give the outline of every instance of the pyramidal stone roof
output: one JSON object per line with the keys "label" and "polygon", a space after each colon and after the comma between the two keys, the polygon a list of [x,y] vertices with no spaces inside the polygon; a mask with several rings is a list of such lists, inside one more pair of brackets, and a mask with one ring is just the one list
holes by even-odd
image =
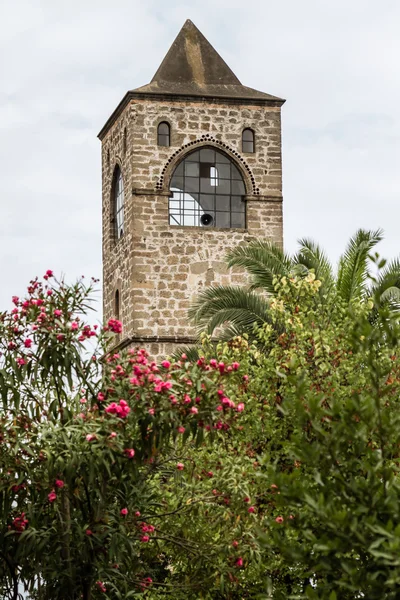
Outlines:
{"label": "pyramidal stone roof", "polygon": [[252,100],[267,100],[284,103],[282,99],[244,86],[217,52],[195,25],[187,19],[150,83],[131,92],[142,94],[183,95],[209,97],[216,97]]}
{"label": "pyramidal stone roof", "polygon": [[222,58],[198,29],[191,21],[187,20],[172,45],[150,83],[141,87],[128,91],[120,103],[109,118],[97,136],[102,139],[110,127],[122,112],[131,99],[140,97],[155,98],[159,96],[175,97],[176,99],[201,98],[225,99],[229,102],[249,104],[253,103],[264,105],[281,106],[285,100],[256,90],[243,85]]}

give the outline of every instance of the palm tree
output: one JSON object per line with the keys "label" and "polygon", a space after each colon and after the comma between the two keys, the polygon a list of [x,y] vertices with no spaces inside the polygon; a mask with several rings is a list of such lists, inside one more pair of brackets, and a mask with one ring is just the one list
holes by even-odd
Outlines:
{"label": "palm tree", "polygon": [[371,280],[369,268],[372,261],[371,252],[378,242],[382,240],[382,230],[368,231],[360,229],[350,240],[345,251],[340,258],[336,275],[326,255],[319,245],[308,239],[299,240],[300,250],[292,256],[284,252],[281,247],[271,242],[261,240],[237,247],[228,253],[226,257],[228,267],[241,267],[249,274],[249,283],[248,287],[230,286],[212,286],[201,292],[189,310],[189,316],[198,328],[199,332],[204,331],[212,336],[216,328],[221,328],[220,338],[228,339],[240,334],[247,333],[251,336],[255,326],[270,322],[269,313],[269,298],[275,294],[274,278],[295,275],[303,276],[313,271],[322,284],[320,289],[321,297],[332,290],[347,303],[372,297],[383,303],[389,303],[393,310],[400,310],[400,260],[395,260],[383,267],[377,279]]}

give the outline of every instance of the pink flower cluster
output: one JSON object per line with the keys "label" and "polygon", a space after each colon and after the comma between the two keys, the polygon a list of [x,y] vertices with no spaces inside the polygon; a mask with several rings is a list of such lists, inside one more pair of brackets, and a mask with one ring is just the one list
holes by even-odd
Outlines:
{"label": "pink flower cluster", "polygon": [[12,523],[12,527],[14,528],[16,532],[20,533],[24,531],[26,528],[29,522],[25,517],[25,513],[23,511],[20,516],[15,518]]}
{"label": "pink flower cluster", "polygon": [[131,410],[126,401],[122,399],[121,399],[117,405],[115,402],[113,402],[105,408],[105,412],[116,415],[121,418],[125,418],[130,412]]}
{"label": "pink flower cluster", "polygon": [[108,590],[107,589],[105,585],[102,581],[97,581],[96,584],[100,592],[104,593]]}
{"label": "pink flower cluster", "polygon": [[108,326],[104,329],[112,331],[114,333],[118,334],[122,333],[122,322],[116,319],[109,319],[107,325]]}
{"label": "pink flower cluster", "polygon": [[146,534],[155,532],[155,527],[144,522],[140,524],[140,529],[143,534],[145,534],[140,537],[140,542],[146,543],[150,540],[150,536]]}

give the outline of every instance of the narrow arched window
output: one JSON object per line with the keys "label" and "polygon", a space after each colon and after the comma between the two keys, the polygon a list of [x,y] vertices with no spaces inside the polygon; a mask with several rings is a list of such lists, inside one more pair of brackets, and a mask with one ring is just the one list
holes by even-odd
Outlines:
{"label": "narrow arched window", "polygon": [[161,122],[158,126],[157,138],[157,142],[159,146],[169,147],[170,145],[170,127],[168,123],[166,122]]}
{"label": "narrow arched window", "polygon": [[127,151],[127,129],[125,126],[123,136],[123,154],[125,155]]}
{"label": "narrow arched window", "polygon": [[242,135],[242,151],[248,153],[254,153],[254,134],[253,130],[247,128],[243,130]]}
{"label": "narrow arched window", "polygon": [[122,174],[120,168],[117,166],[115,170],[114,178],[113,193],[114,211],[115,233],[116,239],[120,239],[124,232],[124,190]]}
{"label": "narrow arched window", "polygon": [[115,312],[115,316],[117,320],[120,320],[120,296],[118,288],[115,292],[115,307],[114,305]]}

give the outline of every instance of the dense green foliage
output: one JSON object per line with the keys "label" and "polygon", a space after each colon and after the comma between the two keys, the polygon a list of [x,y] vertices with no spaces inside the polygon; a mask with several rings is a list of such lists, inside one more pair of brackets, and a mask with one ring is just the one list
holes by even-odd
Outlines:
{"label": "dense green foliage", "polygon": [[[399,330],[393,306],[380,293],[369,299],[366,293],[349,299],[310,273],[272,278],[273,296],[268,305],[268,321],[257,324],[251,338],[241,337],[215,345],[204,336],[199,360],[191,361],[185,357],[156,366],[143,351],[101,355],[114,339],[111,331],[97,331],[87,326],[84,315],[91,288],[53,283],[50,294],[36,281],[26,301],[15,300],[16,309],[1,318],[0,523],[0,587],[5,598],[14,598],[14,582],[25,583],[32,598],[70,600],[101,598],[120,600],[138,596],[156,600],[219,600],[314,598],[329,600],[363,598],[391,600],[400,594],[399,448]],[[111,320],[108,328],[119,333],[119,323]],[[379,289],[379,274],[368,289]],[[96,339],[95,349],[86,346]]]}

